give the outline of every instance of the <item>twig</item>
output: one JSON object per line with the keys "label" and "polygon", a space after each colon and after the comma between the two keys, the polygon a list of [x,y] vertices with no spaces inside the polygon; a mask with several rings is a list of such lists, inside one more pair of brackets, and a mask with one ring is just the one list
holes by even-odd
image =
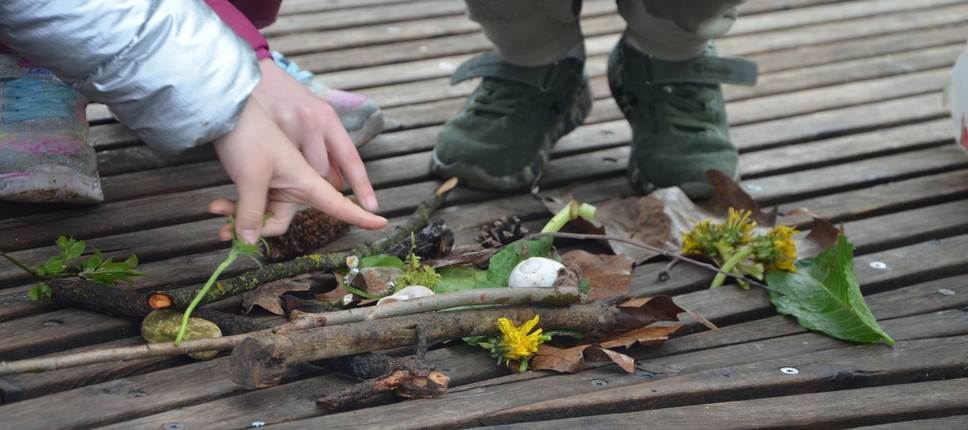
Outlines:
{"label": "twig", "polygon": [[[457,183],[453,180],[447,182],[436,190],[434,196],[420,203],[408,220],[386,237],[373,242],[359,245],[348,251],[304,256],[285,262],[264,265],[260,268],[231,279],[217,282],[200,304],[205,304],[250,291],[266,283],[316,271],[331,271],[343,268],[347,257],[354,255],[360,257],[378,254],[383,250],[403,240],[409,239],[410,234],[418,231],[428,224],[432,214],[443,202],[446,196]],[[163,296],[169,298],[172,306],[178,308],[186,308],[196,296],[200,287],[153,293],[152,295]]]}
{"label": "twig", "polygon": [[781,296],[785,296],[785,294],[752,279],[725,271],[713,265],[701,262],[678,254],[642,243],[628,238],[606,235],[553,232],[547,233],[538,233],[527,236],[526,239],[545,237],[557,237],[584,240],[611,240],[625,243],[642,248],[673,259],[691,264],[746,282],[750,284],[764,289],[770,292]]}
{"label": "twig", "polygon": [[558,288],[494,288],[462,290],[410,300],[388,303],[378,306],[325,313],[299,313],[287,324],[274,329],[277,334],[326,325],[338,325],[414,314],[463,306],[482,305],[499,303],[508,304],[523,304],[527,303],[559,306],[577,303],[580,299],[578,289],[574,287],[562,287]]}
{"label": "twig", "polygon": [[[362,308],[331,313],[333,317],[307,318],[301,323],[303,328],[311,327],[315,324],[332,324],[379,319],[392,315],[397,316],[428,311],[432,309],[443,309],[457,306],[501,303],[565,303],[567,297],[578,298],[577,289],[517,289],[504,288],[496,289],[463,290],[419,299],[412,301],[396,302],[369,308]],[[212,339],[184,341],[178,346],[170,342],[97,350],[65,355],[5,362],[0,362],[0,376],[23,373],[47,371],[112,361],[124,361],[170,355],[182,355],[195,352],[230,350],[247,338],[291,332],[301,327],[291,324],[286,324],[275,328]],[[498,289],[514,293],[507,295],[495,294]],[[389,308],[386,312],[380,308]]]}
{"label": "twig", "polygon": [[36,277],[37,275],[36,271],[26,266],[17,260],[6,253],[0,250],[0,255],[11,262],[19,267],[23,270],[32,275]]}

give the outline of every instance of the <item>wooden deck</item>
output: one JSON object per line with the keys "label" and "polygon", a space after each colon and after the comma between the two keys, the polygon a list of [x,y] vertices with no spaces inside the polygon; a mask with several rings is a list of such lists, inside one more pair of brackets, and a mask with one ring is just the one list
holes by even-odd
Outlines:
{"label": "wooden deck", "polygon": [[[330,414],[316,408],[314,400],[352,382],[344,376],[313,371],[293,375],[281,386],[251,391],[236,386],[226,375],[227,356],[199,363],[180,357],[107,364],[0,378],[0,428],[241,429],[265,424],[274,428],[646,428],[968,428],[968,155],[954,143],[941,93],[968,34],[968,0],[749,0],[735,29],[717,43],[720,52],[757,61],[762,75],[756,88],[726,87],[733,139],[740,148],[744,187],[763,207],[806,208],[844,225],[855,249],[856,272],[872,311],[897,344],[856,345],[806,331],[774,311],[763,292],[732,287],[707,290],[710,273],[679,265],[665,283],[656,279],[665,261],[650,262],[635,269],[635,295],[667,294],[721,326],[721,334],[691,326],[660,347],[631,349],[639,364],[633,375],[613,366],[599,366],[571,376],[541,372],[510,376],[484,353],[459,347],[432,350],[427,357],[453,378],[450,392],[431,400],[394,401],[384,398],[351,411]],[[389,121],[386,132],[361,150],[381,202],[381,213],[398,223],[440,184],[427,173],[429,153],[440,125],[453,113],[475,84],[447,85],[455,65],[490,46],[458,0],[286,0],[280,20],[266,31],[272,45],[337,88],[359,91],[380,102]],[[158,157],[99,107],[93,106],[91,138],[98,151],[106,203],[84,208],[15,204],[0,204],[0,248],[24,262],[41,262],[53,254],[53,241],[60,235],[74,236],[114,256],[138,255],[147,276],[136,287],[145,291],[200,284],[226,252],[214,233],[223,221],[206,213],[206,203],[233,190],[211,151],[174,159]],[[631,193],[624,176],[631,130],[609,95],[605,77],[606,57],[625,26],[610,0],[587,0],[582,11],[595,104],[587,123],[559,142],[541,188],[549,191],[580,183],[575,196],[592,203]],[[31,280],[11,264],[0,263],[0,361],[139,343],[138,322],[24,299]],[[517,215],[536,226],[549,218],[543,206],[525,194],[497,194],[458,189],[438,213],[456,233],[458,244],[471,241],[478,227],[502,215]],[[387,234],[355,230],[326,250],[337,250]],[[252,263],[239,263],[230,274],[252,268]],[[782,374],[781,367],[797,368],[797,375]]]}

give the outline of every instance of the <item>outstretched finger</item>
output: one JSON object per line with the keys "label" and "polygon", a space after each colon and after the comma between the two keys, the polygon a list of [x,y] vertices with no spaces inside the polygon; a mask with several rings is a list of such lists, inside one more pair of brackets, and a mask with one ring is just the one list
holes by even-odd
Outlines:
{"label": "outstretched finger", "polygon": [[332,169],[342,175],[350,186],[354,194],[364,207],[370,211],[374,211],[378,209],[378,204],[374,189],[369,180],[365,166],[355,146],[353,146],[350,140],[348,145],[334,145],[330,147],[330,159],[337,168]]}
{"label": "outstretched finger", "polygon": [[362,208],[336,190],[326,181],[317,176],[308,186],[309,191],[306,200],[312,206],[338,219],[365,229],[373,230],[381,228],[387,224],[387,220]]}

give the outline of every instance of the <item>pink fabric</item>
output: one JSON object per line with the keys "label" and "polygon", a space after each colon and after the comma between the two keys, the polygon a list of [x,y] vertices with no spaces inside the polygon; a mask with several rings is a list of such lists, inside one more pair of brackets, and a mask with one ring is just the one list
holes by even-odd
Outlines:
{"label": "pink fabric", "polygon": [[206,0],[206,2],[221,18],[227,24],[238,34],[251,44],[256,52],[258,59],[271,58],[267,41],[257,29],[267,26],[275,21],[280,5],[282,0]]}

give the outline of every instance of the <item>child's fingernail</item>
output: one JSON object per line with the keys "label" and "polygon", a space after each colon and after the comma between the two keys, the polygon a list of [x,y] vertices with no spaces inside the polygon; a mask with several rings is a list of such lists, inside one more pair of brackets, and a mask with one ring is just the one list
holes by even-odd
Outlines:
{"label": "child's fingernail", "polygon": [[254,244],[258,243],[259,235],[257,231],[253,229],[243,229],[239,232],[245,242],[249,244]]}
{"label": "child's fingernail", "polygon": [[377,200],[374,195],[365,199],[366,209],[372,212],[378,210],[379,206]]}

